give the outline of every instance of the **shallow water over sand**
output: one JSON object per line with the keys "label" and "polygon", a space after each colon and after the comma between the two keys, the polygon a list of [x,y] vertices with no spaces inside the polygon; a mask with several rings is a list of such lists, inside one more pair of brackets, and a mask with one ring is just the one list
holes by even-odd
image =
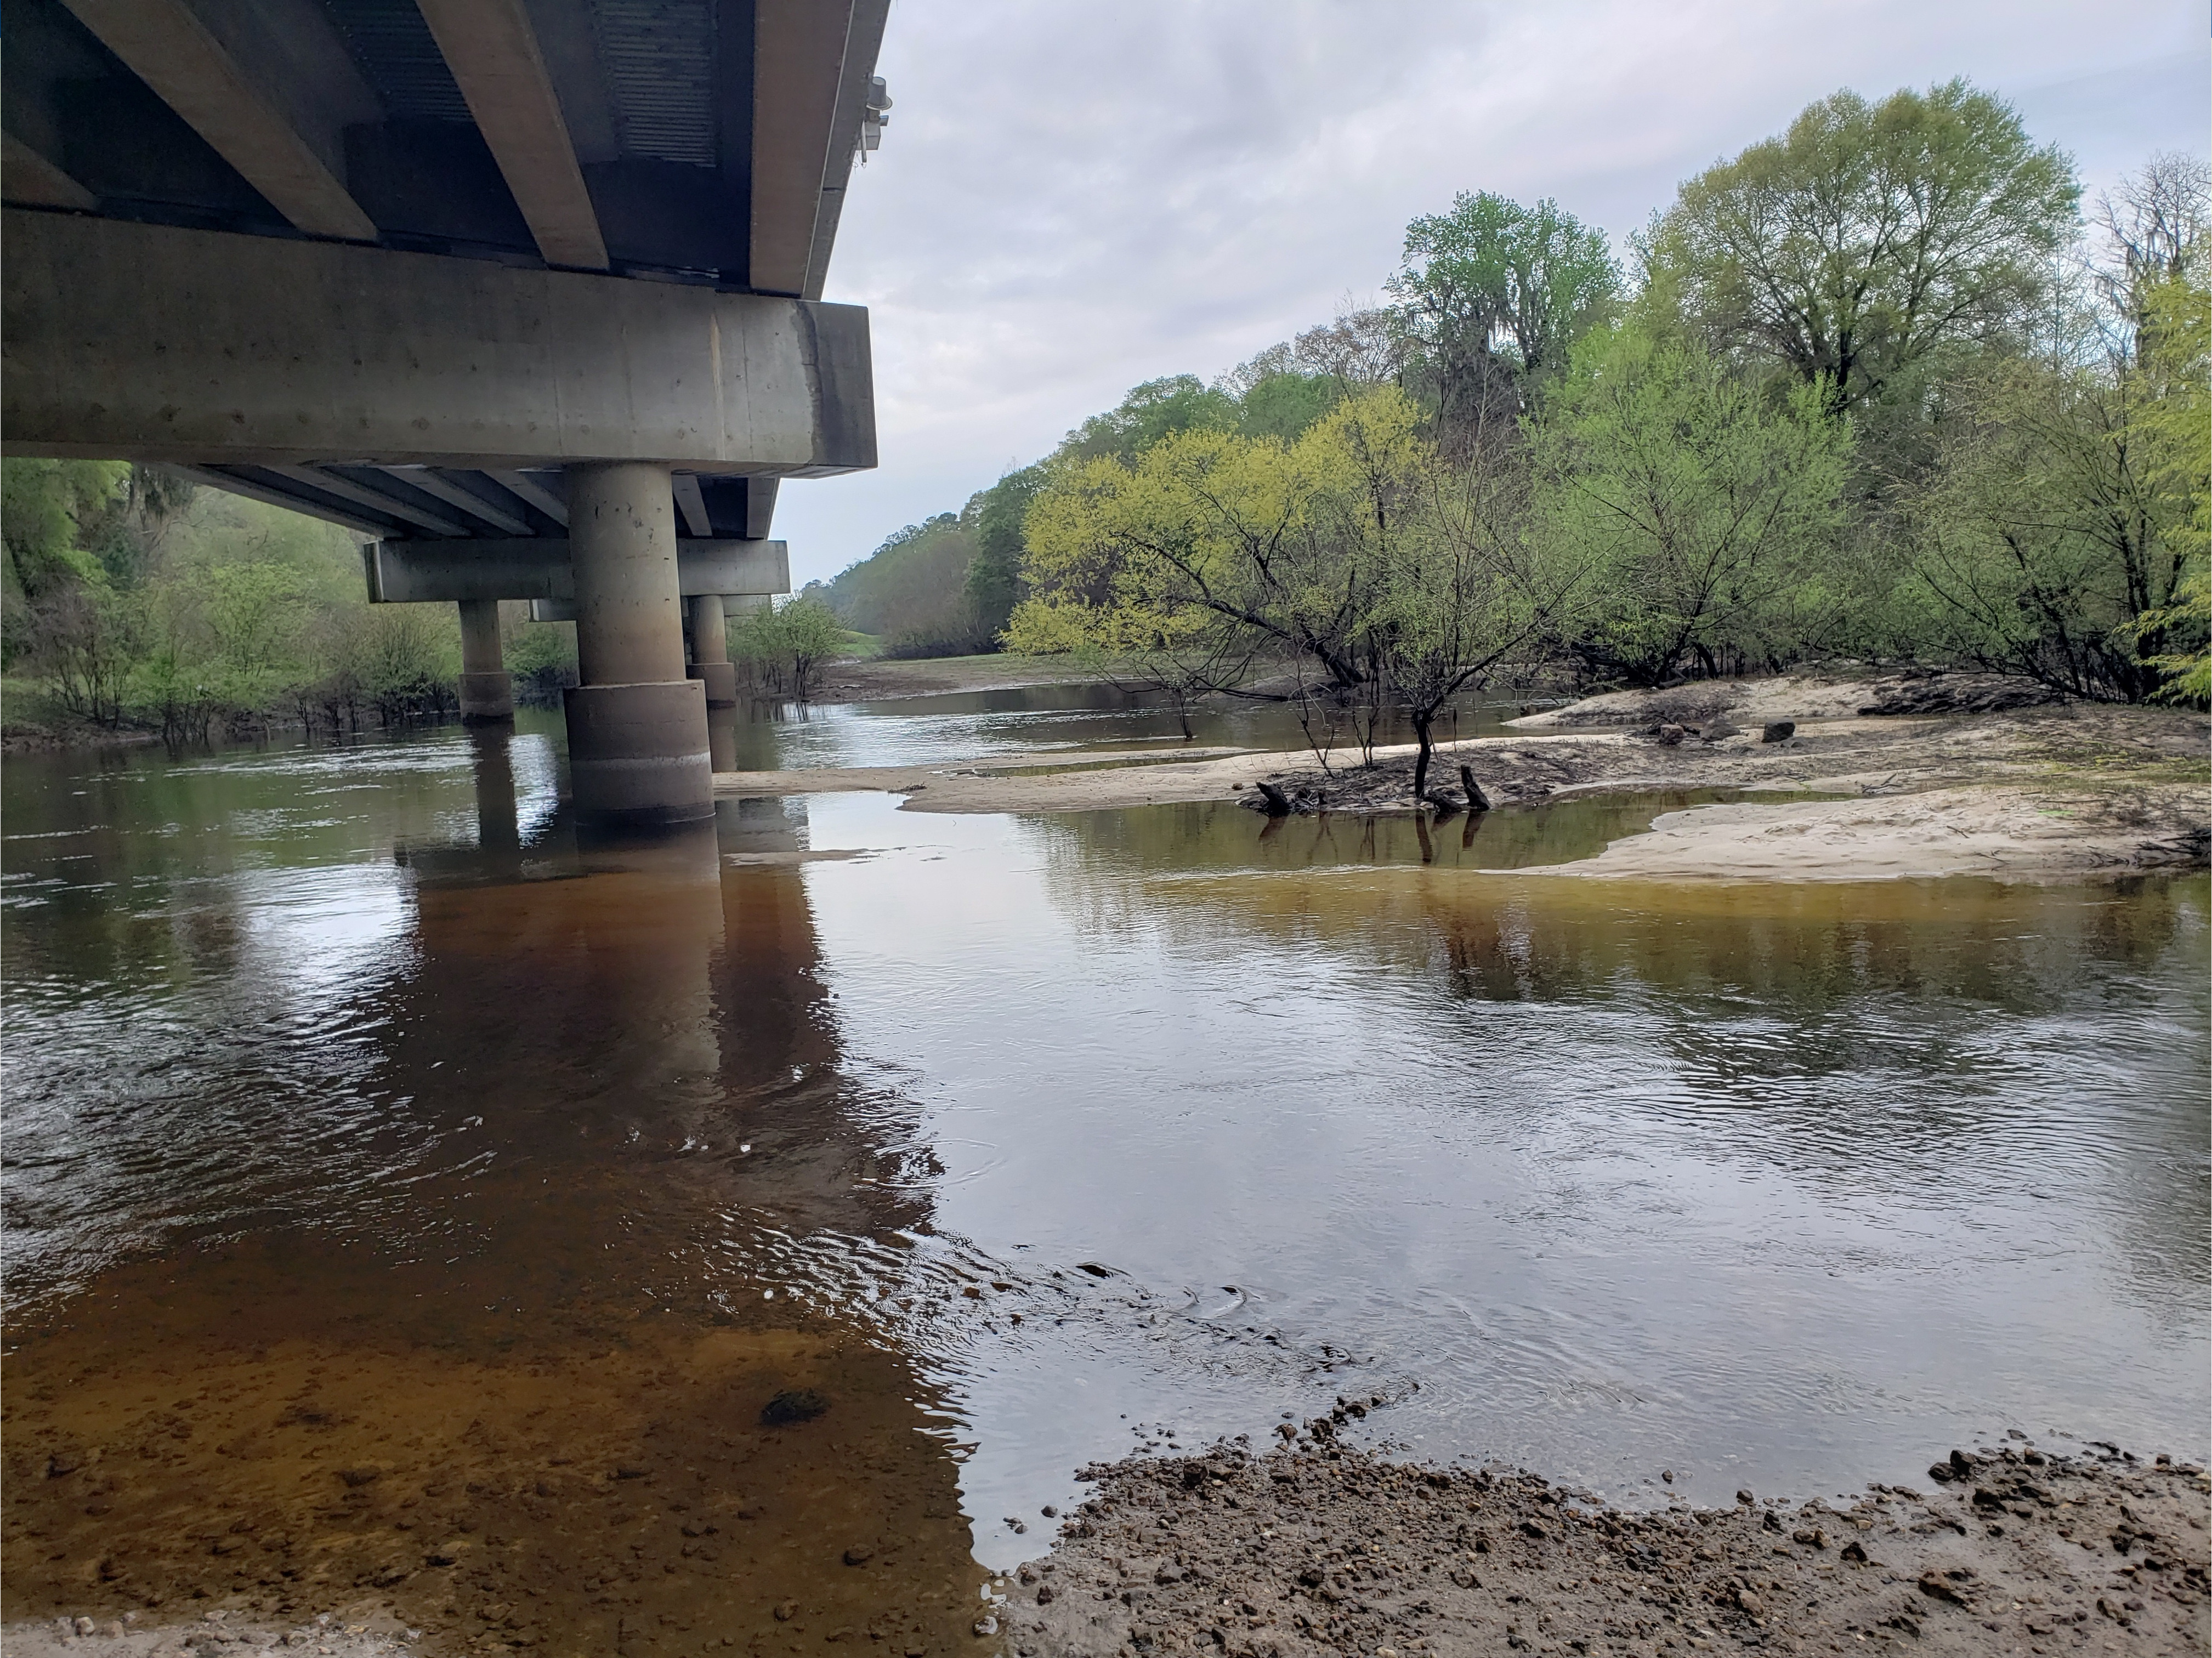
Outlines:
{"label": "shallow water over sand", "polygon": [[1493,873],[1588,853],[1671,802],[1565,802],[1422,837],[1409,821],[1263,820],[1226,804],[1030,819],[901,813],[880,795],[726,804],[715,824],[653,846],[580,847],[558,802],[557,730],[533,715],[511,742],[441,732],[353,750],[13,760],[6,771],[9,1615],[240,1596],[307,1606],[386,1596],[434,1629],[574,1650],[801,1649],[844,1629],[929,1652],[969,1643],[983,1570],[1037,1552],[1087,1460],[1267,1427],[1352,1391],[1396,1400],[1365,1428],[1426,1458],[1504,1456],[1630,1501],[1758,1491],[1811,1493],[1915,1473],[1931,1448],[2014,1425],[2205,1455],[2207,884],[2202,877],[2080,890],[1962,883],[1674,889]]}

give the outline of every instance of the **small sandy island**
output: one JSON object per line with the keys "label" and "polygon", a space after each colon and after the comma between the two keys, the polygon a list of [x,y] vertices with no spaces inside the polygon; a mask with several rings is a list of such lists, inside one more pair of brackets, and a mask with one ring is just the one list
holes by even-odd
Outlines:
{"label": "small sandy island", "polygon": [[[2212,721],[2183,710],[2054,702],[2040,686],[1993,676],[1920,674],[1884,681],[1794,677],[1606,695],[1512,722],[1514,735],[1470,740],[1442,749],[1431,785],[1457,798],[1462,764],[1500,809],[1578,793],[1714,788],[1772,792],[1797,798],[1701,807],[1665,815],[1594,859],[1516,873],[1595,878],[1842,880],[1977,875],[2015,880],[2070,880],[2203,866],[2212,839]],[[988,756],[963,766],[862,768],[718,774],[718,793],[750,796],[879,789],[905,795],[907,810],[954,812],[1064,812],[1226,798],[1251,800],[1259,781],[1273,782],[1304,811],[1411,812],[1411,747],[1378,749],[1372,767],[1334,763],[1326,774],[1309,754],[1164,746],[1109,752]]]}
{"label": "small sandy island", "polygon": [[1018,1658],[1218,1652],[1228,1658],[1322,1658],[1322,1655],[1650,1655],[1743,1649],[1783,1652],[2201,1655],[2206,1647],[2208,1479],[2194,1467],[2137,1461],[2110,1447],[2039,1448],[2025,1440],[1950,1454],[1931,1469],[1927,1491],[1875,1485],[1850,1507],[1778,1503],[1741,1491],[1729,1508],[1626,1512],[1525,1472],[1405,1466],[1337,1445],[1343,1404],[1269,1455],[1232,1443],[1188,1459],[1134,1459],[1085,1472],[1100,1483],[1046,1557],[1018,1570],[1003,1616]]}

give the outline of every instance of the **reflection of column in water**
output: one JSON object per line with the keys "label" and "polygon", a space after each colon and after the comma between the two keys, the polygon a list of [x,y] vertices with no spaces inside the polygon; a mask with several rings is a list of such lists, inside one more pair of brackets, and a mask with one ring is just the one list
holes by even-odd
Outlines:
{"label": "reflection of column in water", "polygon": [[821,950],[799,856],[805,849],[807,823],[803,799],[726,800],[720,803],[724,950],[714,977],[721,1031],[724,1098],[764,1165],[775,1168],[779,1223],[794,1235],[874,1236],[924,1229],[931,1220],[931,1178],[940,1171],[890,1101],[873,1096],[863,1118],[853,1115],[854,1094],[842,1072],[840,1033],[824,985]]}
{"label": "reflection of column in water", "polygon": [[518,811],[510,748],[513,734],[512,726],[493,724],[474,726],[469,730],[477,803],[479,846],[489,850],[511,850],[520,847]]}
{"label": "reflection of column in water", "polygon": [[607,902],[593,907],[586,926],[592,989],[621,1038],[638,1056],[637,1080],[711,1077],[719,1069],[719,1049],[713,1005],[711,965],[724,944],[720,863],[714,820],[708,820],[586,854],[586,864],[612,865],[586,884],[604,890]]}
{"label": "reflection of column in water", "polygon": [[720,853],[732,862],[720,895],[726,954],[717,971],[726,1080],[738,1089],[753,1089],[777,1072],[835,1062],[834,1033],[815,1013],[824,995],[818,975],[819,950],[798,857],[805,850],[807,821],[804,799],[749,799],[719,802],[718,829]]}

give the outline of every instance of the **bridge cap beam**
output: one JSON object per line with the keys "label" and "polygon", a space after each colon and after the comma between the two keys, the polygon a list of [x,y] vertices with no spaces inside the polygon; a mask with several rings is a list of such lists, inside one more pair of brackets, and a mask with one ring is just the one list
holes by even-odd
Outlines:
{"label": "bridge cap beam", "polygon": [[0,274],[0,422],[8,453],[214,465],[434,465],[473,470],[636,460],[702,472],[820,477],[872,467],[877,459],[867,314],[864,308],[339,244],[283,240],[8,208],[0,216],[8,255]]}
{"label": "bridge cap beam", "polygon": [[[539,600],[567,606],[576,597],[568,540],[544,537],[428,542],[388,540],[373,544],[363,551],[369,598],[372,603],[460,602],[490,599]],[[678,596],[781,594],[789,590],[788,545],[783,541],[678,539]]]}

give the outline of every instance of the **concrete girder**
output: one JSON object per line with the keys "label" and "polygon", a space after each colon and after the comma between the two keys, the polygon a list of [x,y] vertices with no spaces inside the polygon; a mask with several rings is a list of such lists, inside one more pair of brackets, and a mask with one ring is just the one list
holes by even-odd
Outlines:
{"label": "concrete girder", "polygon": [[[534,600],[572,607],[576,596],[569,541],[537,537],[426,542],[385,540],[363,549],[369,599],[374,603],[441,602],[489,599]],[[686,599],[701,595],[775,595],[789,591],[787,544],[781,540],[703,540],[678,537],[676,542],[678,596]]]}
{"label": "concrete girder", "polygon": [[796,296],[804,294],[829,156],[829,147],[851,23],[850,6],[813,3],[809,0],[756,0],[750,281],[755,289]]}
{"label": "concrete girder", "polygon": [[674,501],[680,519],[691,537],[708,538],[713,536],[712,524],[697,477],[693,473],[676,474],[672,480]]}
{"label": "concrete girder", "polygon": [[541,482],[520,471],[488,468],[486,475],[565,528],[568,523],[568,513],[565,501]]}
{"label": "concrete girder", "polygon": [[435,465],[502,469],[641,458],[691,471],[823,477],[874,466],[877,458],[866,311],[858,307],[338,244],[286,241],[10,208],[0,213],[8,252],[0,325],[0,429],[8,453],[222,465]]}
{"label": "concrete girder", "polygon": [[47,207],[89,211],[98,206],[97,197],[64,170],[13,132],[0,133],[0,197],[7,201]]}
{"label": "concrete girder", "polygon": [[[860,138],[880,46],[888,21],[890,0],[854,0],[831,131]],[[827,272],[852,170],[859,154],[858,143],[840,146],[834,138],[816,212],[803,298],[820,299],[825,290]]]}
{"label": "concrete girder", "polygon": [[171,463],[170,470],[194,483],[239,495],[288,510],[334,523],[369,537],[380,537],[391,533],[390,526],[340,507],[320,502],[309,506],[295,496],[250,479],[204,468]]}
{"label": "concrete girder", "polygon": [[527,520],[484,499],[477,493],[426,466],[404,469],[385,469],[398,480],[431,495],[484,525],[514,536],[528,536],[532,532]]}
{"label": "concrete girder", "polygon": [[550,264],[605,271],[610,263],[605,243],[545,61],[523,0],[416,0],[419,9],[541,252]]}
{"label": "concrete girder", "polygon": [[353,198],[326,157],[194,10],[179,0],[62,0],[70,12],[293,225],[313,234],[362,241],[375,239],[377,228]]}
{"label": "concrete girder", "polygon": [[386,513],[434,533],[458,537],[469,535],[468,526],[447,516],[410,502],[388,491],[350,479],[330,470],[315,470],[295,466],[276,466],[267,469],[282,477],[360,506]]}
{"label": "concrete girder", "polygon": [[756,0],[751,179],[750,284],[756,290],[818,299],[839,219],[869,77],[873,71],[888,14],[889,0],[853,0],[848,4],[823,3],[823,0]]}

